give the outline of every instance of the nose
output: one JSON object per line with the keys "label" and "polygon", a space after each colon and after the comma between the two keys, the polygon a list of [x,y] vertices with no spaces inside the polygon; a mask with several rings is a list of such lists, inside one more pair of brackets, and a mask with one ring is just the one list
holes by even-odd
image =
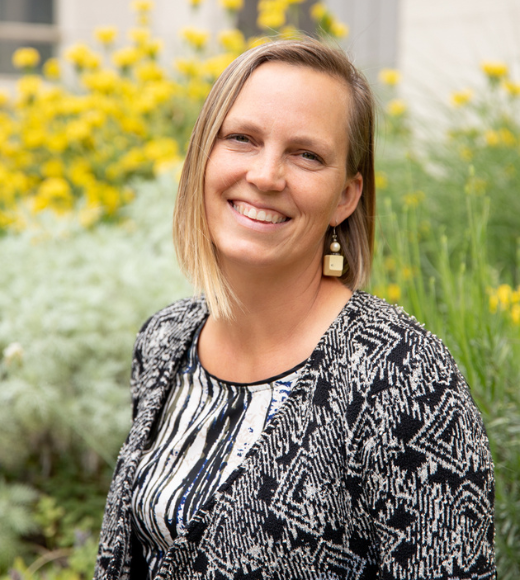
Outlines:
{"label": "nose", "polygon": [[246,176],[247,181],[259,190],[263,192],[279,192],[284,190],[286,185],[286,180],[283,156],[273,151],[267,151],[265,148],[262,152],[257,154],[251,161],[251,165],[248,170]]}

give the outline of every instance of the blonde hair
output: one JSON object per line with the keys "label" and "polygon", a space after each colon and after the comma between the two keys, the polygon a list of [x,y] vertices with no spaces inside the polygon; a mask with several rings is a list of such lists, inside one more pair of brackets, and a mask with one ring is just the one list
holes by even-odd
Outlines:
{"label": "blonde hair", "polygon": [[[350,92],[348,126],[347,177],[353,177],[359,172],[363,179],[363,191],[357,207],[351,216],[335,228],[346,265],[340,281],[354,291],[367,282],[370,273],[374,241],[375,191],[374,166],[374,99],[366,78],[355,68],[341,49],[331,47],[309,38],[302,40],[279,40],[250,49],[230,64],[215,83],[207,98],[193,130],[180,180],[173,221],[173,238],[180,267],[198,292],[204,291],[211,314],[216,317],[231,318],[232,304],[237,301],[221,270],[216,250],[210,238],[204,203],[204,190],[206,165],[221,126],[246,81],[261,64],[272,61],[282,62],[296,66],[304,66],[328,74],[346,82]],[[330,227],[325,236],[324,253],[330,247],[332,232]]]}

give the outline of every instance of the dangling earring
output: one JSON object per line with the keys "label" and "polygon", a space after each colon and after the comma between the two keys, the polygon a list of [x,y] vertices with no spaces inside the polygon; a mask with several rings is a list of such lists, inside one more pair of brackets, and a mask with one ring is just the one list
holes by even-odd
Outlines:
{"label": "dangling earring", "polygon": [[328,254],[324,256],[323,267],[323,274],[326,276],[340,277],[343,272],[344,257],[340,253],[341,247],[337,239],[335,227],[333,227],[332,241],[330,247],[332,254]]}

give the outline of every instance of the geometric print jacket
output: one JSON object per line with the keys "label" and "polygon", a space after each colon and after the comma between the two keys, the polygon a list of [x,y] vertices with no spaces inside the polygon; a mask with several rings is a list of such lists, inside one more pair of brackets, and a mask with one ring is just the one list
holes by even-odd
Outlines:
{"label": "geometric print jacket", "polygon": [[[357,290],[323,336],[303,368],[299,380],[237,469],[199,510],[165,555],[156,580],[416,580],[420,579],[485,580],[495,579],[493,506],[494,502],[493,466],[485,430],[464,378],[443,343],[402,311],[367,293]],[[154,315],[139,332],[135,345],[132,371],[133,425],[120,453],[107,501],[95,574],[95,580],[145,580],[147,571],[131,526],[131,493],[135,471],[153,424],[158,419],[177,370],[197,328],[209,314],[202,298],[191,298],[177,302]]]}

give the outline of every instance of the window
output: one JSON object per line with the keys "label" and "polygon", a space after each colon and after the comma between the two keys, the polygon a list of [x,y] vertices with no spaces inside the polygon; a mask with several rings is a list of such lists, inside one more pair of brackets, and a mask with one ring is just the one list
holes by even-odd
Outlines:
{"label": "window", "polygon": [[20,47],[34,47],[40,54],[42,63],[53,55],[54,47],[58,40],[58,34],[55,22],[54,0],[0,0],[0,74],[14,74],[18,73],[11,63],[13,52]]}

